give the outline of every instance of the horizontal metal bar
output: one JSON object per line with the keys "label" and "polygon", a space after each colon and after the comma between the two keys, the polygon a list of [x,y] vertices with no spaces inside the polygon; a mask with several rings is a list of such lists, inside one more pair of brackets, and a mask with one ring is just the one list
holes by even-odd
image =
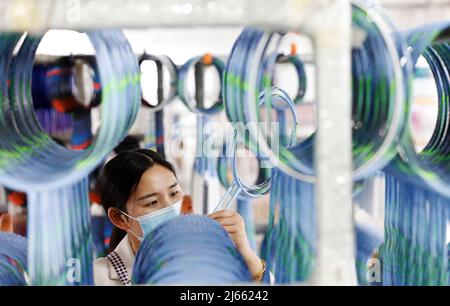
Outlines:
{"label": "horizontal metal bar", "polygon": [[185,27],[204,26],[208,27],[235,26],[256,26],[273,29],[290,29],[297,28],[315,12],[317,12],[331,1],[302,0],[189,0],[89,0],[1,0],[0,5],[0,31],[21,31],[25,30],[36,31],[43,31],[51,28],[72,29],[81,30],[103,28],[138,28],[161,27]]}

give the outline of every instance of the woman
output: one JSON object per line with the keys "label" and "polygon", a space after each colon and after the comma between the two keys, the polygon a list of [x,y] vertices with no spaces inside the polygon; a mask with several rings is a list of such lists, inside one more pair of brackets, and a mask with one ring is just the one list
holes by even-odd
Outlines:
{"label": "woman", "polygon": [[[183,191],[179,185],[172,165],[155,152],[144,149],[139,149],[121,153],[107,163],[100,179],[100,190],[103,206],[109,218],[115,227],[112,234],[110,246],[110,252],[107,257],[98,259],[94,262],[94,276],[96,285],[130,285],[131,273],[137,251],[144,236],[160,224],[180,214],[182,203]],[[251,248],[246,235],[244,222],[241,216],[235,212],[221,211],[208,216],[220,223],[229,234],[236,247],[246,262],[251,273],[256,281],[260,281],[265,271],[265,264]]]}

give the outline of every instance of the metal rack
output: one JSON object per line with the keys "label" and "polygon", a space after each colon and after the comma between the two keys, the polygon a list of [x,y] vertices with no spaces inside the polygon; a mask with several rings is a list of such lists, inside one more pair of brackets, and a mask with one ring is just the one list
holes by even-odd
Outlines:
{"label": "metal rack", "polygon": [[318,183],[316,185],[316,201],[318,221],[318,238],[317,260],[313,277],[309,284],[318,285],[356,285],[351,189],[352,185],[351,121],[351,16],[349,0],[192,0],[63,0],[2,0],[0,4],[0,31],[22,31],[41,32],[53,28],[82,30],[102,28],[198,27],[237,26],[255,26],[273,30],[285,30],[300,31],[310,36],[314,42],[316,53],[317,74],[318,122],[316,154]]}

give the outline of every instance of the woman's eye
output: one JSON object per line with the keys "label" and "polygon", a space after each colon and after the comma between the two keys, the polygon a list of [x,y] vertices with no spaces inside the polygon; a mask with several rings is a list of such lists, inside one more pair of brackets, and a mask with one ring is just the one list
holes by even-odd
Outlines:
{"label": "woman's eye", "polygon": [[179,192],[177,190],[176,192],[172,192],[171,194],[171,198],[172,197],[176,196]]}
{"label": "woman's eye", "polygon": [[156,199],[155,201],[153,201],[149,203],[146,205],[144,206],[153,206],[157,204],[157,203]]}

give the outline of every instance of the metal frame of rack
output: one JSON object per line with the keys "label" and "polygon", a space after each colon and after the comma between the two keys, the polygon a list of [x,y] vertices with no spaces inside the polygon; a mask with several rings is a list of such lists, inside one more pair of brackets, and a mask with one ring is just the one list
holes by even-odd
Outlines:
{"label": "metal frame of rack", "polygon": [[351,118],[351,16],[349,0],[186,0],[23,0],[2,0],[0,4],[0,31],[21,31],[42,32],[48,29],[68,29],[83,30],[97,28],[137,28],[170,27],[256,26],[272,30],[287,30],[300,31],[310,36],[314,40],[317,81],[318,124],[316,153],[317,167],[316,201],[318,221],[318,254],[315,271],[309,285],[356,285],[351,188],[352,189]]}

